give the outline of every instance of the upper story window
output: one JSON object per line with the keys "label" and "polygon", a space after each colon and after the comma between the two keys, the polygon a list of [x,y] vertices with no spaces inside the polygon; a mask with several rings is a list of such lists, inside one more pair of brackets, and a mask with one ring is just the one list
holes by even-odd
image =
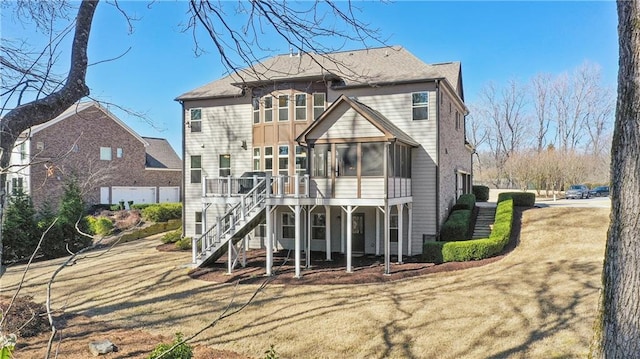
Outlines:
{"label": "upper story window", "polygon": [[253,150],[253,170],[255,171],[259,171],[261,170],[260,161],[260,149],[259,147],[255,147]]}
{"label": "upper story window", "polygon": [[289,168],[289,146],[287,145],[281,145],[279,146],[278,147],[278,166],[279,174],[283,176],[288,176],[289,172],[288,170]]}
{"label": "upper story window", "polygon": [[269,146],[268,146],[264,148],[264,167],[265,171],[271,172],[273,169],[273,147]]}
{"label": "upper story window", "polygon": [[252,98],[253,118],[253,123],[259,123],[260,121],[260,98],[258,97],[254,97]]}
{"label": "upper story window", "polygon": [[26,160],[27,156],[26,151],[26,145],[23,141],[20,145],[20,157],[21,161],[22,161]]}
{"label": "upper story window", "polygon": [[223,154],[219,155],[219,176],[222,177],[226,177],[231,175],[231,155],[229,154]]}
{"label": "upper story window", "polygon": [[100,160],[105,160],[109,161],[112,160],[112,149],[109,147],[100,147]]}
{"label": "upper story window", "polygon": [[331,166],[330,167],[331,159],[331,145],[316,145],[312,150],[313,157],[312,162],[312,175],[315,177],[328,177]]}
{"label": "upper story window", "polygon": [[117,148],[116,153],[116,157],[118,158],[122,158],[123,156],[123,149],[121,148]]}
{"label": "upper story window", "polygon": [[357,158],[357,143],[348,143],[346,144],[340,144],[336,145],[337,169],[337,176],[357,176],[358,159]]}
{"label": "upper story window", "polygon": [[301,94],[296,94],[295,97],[295,120],[298,121],[305,121],[307,117],[306,97],[307,97],[305,93]]}
{"label": "upper story window", "polygon": [[413,120],[428,120],[428,101],[429,99],[428,92],[418,92],[412,94],[412,106]]}
{"label": "upper story window", "polygon": [[289,119],[289,95],[279,95],[278,100],[278,121],[288,121]]}
{"label": "upper story window", "polygon": [[384,144],[381,142],[375,142],[371,143],[361,143],[361,176],[383,176],[384,174],[383,157],[384,159]]}
{"label": "upper story window", "polygon": [[461,125],[461,117],[459,112],[457,110],[455,113],[455,129],[459,131],[462,126]]}
{"label": "upper story window", "polygon": [[306,147],[302,146],[296,145],[295,150],[295,172],[300,175],[304,175],[306,173],[307,165],[307,151]]}
{"label": "upper story window", "polygon": [[313,112],[314,120],[318,118],[324,111],[325,110],[326,96],[324,93],[314,93],[313,96]]}
{"label": "upper story window", "polygon": [[191,132],[201,132],[202,122],[201,117],[202,119],[201,114],[202,110],[200,109],[191,109],[190,112],[190,124]]}
{"label": "upper story window", "polygon": [[395,145],[391,145],[389,148],[389,152],[388,171],[390,177],[392,176],[400,178],[411,178],[411,148],[407,146]]}
{"label": "upper story window", "polygon": [[273,120],[273,100],[272,96],[267,96],[265,97],[264,98],[264,122],[272,122]]}
{"label": "upper story window", "polygon": [[199,155],[197,156],[191,156],[190,159],[190,169],[191,173],[190,180],[191,178],[191,183],[201,183],[202,172],[201,171],[202,166],[201,165],[201,156]]}

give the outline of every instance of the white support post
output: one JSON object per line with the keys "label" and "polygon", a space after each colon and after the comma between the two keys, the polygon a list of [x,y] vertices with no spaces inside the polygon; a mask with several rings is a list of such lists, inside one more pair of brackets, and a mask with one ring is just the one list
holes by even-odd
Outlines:
{"label": "white support post", "polygon": [[204,176],[202,178],[202,196],[205,197],[206,197],[207,194],[206,189],[207,178],[208,177]]}
{"label": "white support post", "polygon": [[309,269],[311,261],[311,249],[312,229],[312,225],[311,227],[312,219],[312,212],[316,206],[307,206],[306,231],[306,259],[305,268]]}
{"label": "white support post", "polygon": [[228,256],[228,269],[227,273],[229,276],[232,272],[233,262],[233,257],[232,253],[233,247],[233,241],[230,239],[228,242],[228,250],[227,248]]}
{"label": "white support post", "polygon": [[345,227],[346,217],[342,211],[341,212],[340,218],[341,224],[340,231],[341,235],[340,240],[341,240],[341,244],[340,249],[341,254],[345,254],[345,238],[346,236],[345,231]]}
{"label": "white support post", "polygon": [[398,247],[397,251],[398,259],[397,263],[402,265],[403,261],[403,219],[404,205],[402,204],[398,204],[397,206],[398,220]]}
{"label": "white support post", "polygon": [[265,209],[266,219],[265,218],[266,224],[266,273],[267,277],[272,275],[273,258],[273,243],[272,220],[271,205],[266,205]]}
{"label": "white support post", "polygon": [[222,233],[222,221],[220,216],[217,216],[216,219],[216,238],[218,241],[222,241],[222,237],[221,239]]}
{"label": "white support post", "polygon": [[408,235],[408,249],[407,254],[408,256],[412,256],[412,234],[413,220],[412,203],[408,203],[407,205],[408,209],[408,227],[407,231]]}
{"label": "white support post", "polygon": [[385,266],[384,275],[390,275],[390,233],[389,235],[390,229],[389,223],[390,221],[389,217],[390,211],[390,207],[387,205],[385,205],[384,222],[384,246]]}
{"label": "white support post", "polygon": [[347,246],[346,263],[347,267],[346,270],[348,273],[352,273],[352,213],[353,211],[352,206],[348,205],[347,208],[347,230],[346,228],[347,233],[346,248]]}
{"label": "white support post", "polygon": [[380,256],[380,210],[377,206],[374,212],[376,212],[375,221],[376,228],[375,239],[375,250],[376,256]]}
{"label": "white support post", "polygon": [[327,205],[325,205],[325,236],[326,254],[326,258],[327,262],[332,260],[331,255],[331,215],[330,217],[331,211],[331,207]]}
{"label": "white support post", "polygon": [[296,204],[294,209],[295,225],[295,242],[294,246],[295,256],[295,278],[300,278],[301,274],[301,232],[300,224],[301,224],[300,218],[301,206]]}
{"label": "white support post", "polygon": [[300,178],[298,173],[297,172],[294,176],[294,198],[299,198],[299,196]]}
{"label": "white support post", "polygon": [[197,255],[197,249],[198,251],[197,244],[197,237],[194,236],[192,239],[192,264],[196,265]]}
{"label": "white support post", "polygon": [[229,175],[227,178],[227,196],[230,197],[231,197],[232,189],[231,191],[232,183],[232,177]]}
{"label": "white support post", "polygon": [[247,259],[246,253],[247,251],[248,242],[249,236],[247,235],[241,243],[242,249],[241,247],[242,253],[242,258],[241,265],[244,269],[246,267]]}

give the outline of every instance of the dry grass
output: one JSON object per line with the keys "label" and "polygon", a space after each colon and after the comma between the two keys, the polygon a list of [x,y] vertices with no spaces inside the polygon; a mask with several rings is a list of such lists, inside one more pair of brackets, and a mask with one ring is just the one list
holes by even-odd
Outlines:
{"label": "dry grass", "polygon": [[[504,259],[482,267],[447,273],[438,273],[391,283],[363,285],[301,286],[270,285],[249,308],[202,334],[198,342],[258,357],[272,344],[283,358],[486,358],[563,358],[584,357],[587,352],[597,301],[608,218],[608,209],[547,208],[524,211],[520,245]],[[142,240],[117,247],[106,255],[89,260],[84,260],[62,272],[54,288],[54,302],[57,309],[87,315],[120,327],[131,327],[169,336],[177,330],[189,335],[220,313],[232,297],[238,306],[251,295],[257,285],[231,286],[192,280],[186,276],[189,253],[155,251],[158,240]],[[23,291],[39,300],[44,300],[43,285],[60,260],[34,264]],[[22,267],[12,267],[2,279],[0,294],[11,293]]]}

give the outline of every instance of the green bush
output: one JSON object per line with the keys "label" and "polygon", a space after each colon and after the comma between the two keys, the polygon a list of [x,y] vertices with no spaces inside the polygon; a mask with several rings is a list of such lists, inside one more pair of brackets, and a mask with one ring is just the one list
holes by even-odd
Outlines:
{"label": "green bush", "polygon": [[9,198],[9,202],[5,214],[5,218],[3,226],[3,244],[2,263],[22,260],[30,257],[37,245],[40,237],[40,232],[37,227],[36,213],[30,197],[20,189],[18,191],[14,191]]}
{"label": "green bush", "polygon": [[509,242],[511,233],[513,217],[513,209],[514,205],[512,199],[508,199],[498,203],[493,228],[489,237],[485,238],[466,241],[440,242],[425,242],[423,249],[423,260],[430,262],[439,263],[445,262],[477,260],[488,258],[499,254]]}
{"label": "green bush", "polygon": [[472,214],[472,211],[468,209],[463,209],[452,212],[446,222],[442,226],[440,234],[440,239],[443,241],[456,241],[469,239],[470,226]]}
{"label": "green bush", "polygon": [[190,237],[184,237],[175,242],[176,248],[180,249],[181,250],[188,250],[192,249],[192,238]]}
{"label": "green bush", "polygon": [[175,340],[171,343],[164,343],[160,344],[153,350],[148,359],[154,359],[159,357],[168,350],[175,345],[178,344],[171,352],[161,357],[164,359],[191,359],[193,356],[193,351],[190,345],[186,343],[177,344],[183,341],[183,334],[179,332],[175,334]]}
{"label": "green bush", "polygon": [[149,226],[133,232],[129,233],[123,235],[120,241],[122,243],[131,241],[150,236],[156,234],[169,231],[175,230],[181,227],[181,220],[170,220],[166,222],[155,223]]}
{"label": "green bush", "polygon": [[131,204],[131,209],[143,210],[144,209],[150,206],[155,205],[153,204],[133,204],[132,206]]}
{"label": "green bush", "polygon": [[180,228],[176,230],[169,232],[162,236],[161,241],[166,244],[167,243],[174,243],[178,242],[181,238],[182,234],[182,230]]}
{"label": "green bush", "polygon": [[91,234],[96,234],[104,236],[110,233],[114,226],[112,221],[108,218],[103,216],[98,217],[90,216],[86,216],[87,223]]}
{"label": "green bush", "polygon": [[488,201],[490,192],[489,187],[481,185],[476,185],[472,186],[472,192],[475,196],[477,202],[486,202]]}
{"label": "green bush", "polygon": [[474,194],[462,194],[457,200],[456,204],[458,205],[462,205],[466,206],[466,209],[473,210],[475,206],[476,199]]}
{"label": "green bush", "polygon": [[171,219],[180,219],[182,216],[182,203],[162,203],[160,204],[153,204],[146,207],[142,209],[142,215],[145,220],[156,222],[165,222]]}
{"label": "green bush", "polygon": [[499,194],[498,199],[498,203],[508,199],[513,199],[514,206],[533,207],[535,203],[535,193],[525,192],[504,192]]}

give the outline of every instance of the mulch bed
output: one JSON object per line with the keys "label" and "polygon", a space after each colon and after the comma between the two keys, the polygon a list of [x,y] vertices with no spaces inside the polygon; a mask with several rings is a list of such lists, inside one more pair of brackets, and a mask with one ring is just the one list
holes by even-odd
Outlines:
{"label": "mulch bed", "polygon": [[[269,281],[278,284],[303,285],[359,284],[388,282],[434,273],[452,271],[482,266],[498,261],[514,249],[518,245],[522,209],[516,208],[514,215],[511,240],[500,255],[483,260],[467,262],[452,262],[439,264],[420,262],[419,257],[406,257],[403,264],[397,264],[397,256],[391,256],[390,275],[384,275],[384,257],[371,255],[353,256],[352,261],[353,273],[346,273],[346,257],[341,254],[332,253],[332,261],[325,261],[325,252],[312,252],[309,268],[305,268],[305,256],[302,252],[302,264],[301,278],[295,278],[294,252],[285,250],[274,253],[273,277]],[[247,262],[244,268],[238,264],[231,274],[227,274],[227,256],[225,255],[209,266],[192,270],[189,274],[190,278],[220,283],[230,283],[251,284],[260,283],[265,280],[265,263],[266,257],[265,250],[247,250]]]}

